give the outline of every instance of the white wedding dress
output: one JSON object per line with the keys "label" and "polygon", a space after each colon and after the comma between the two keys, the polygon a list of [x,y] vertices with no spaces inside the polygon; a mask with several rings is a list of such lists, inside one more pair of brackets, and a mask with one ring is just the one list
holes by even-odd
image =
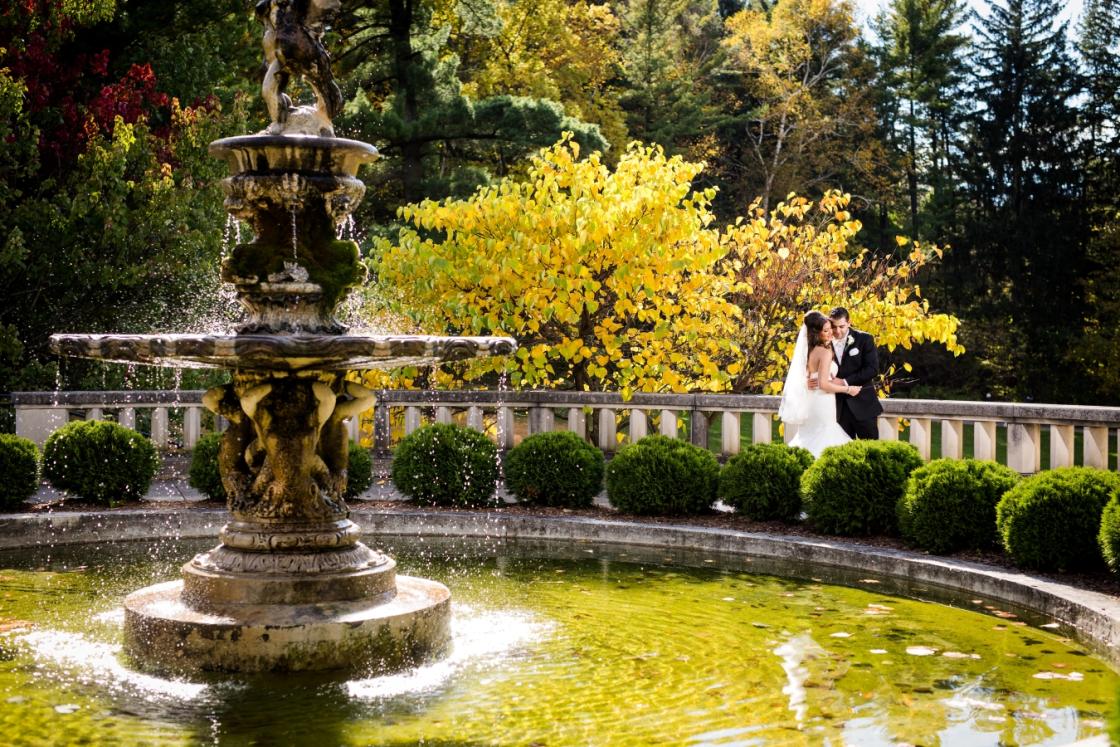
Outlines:
{"label": "white wedding dress", "polygon": [[[807,449],[816,459],[826,447],[845,444],[851,440],[837,422],[836,395],[819,389],[808,390],[808,355],[807,332],[804,325],[800,329],[783,390],[779,414],[780,419],[789,426],[796,426],[796,432],[788,445]],[[837,369],[837,363],[833,360],[830,371],[835,376]]]}
{"label": "white wedding dress", "polygon": [[[836,395],[817,389],[808,392],[808,407],[806,421],[796,426],[798,430],[788,445],[804,448],[817,458],[825,448],[848,443],[851,439],[837,422]],[[834,377],[837,371],[837,363],[833,361],[830,372]]]}

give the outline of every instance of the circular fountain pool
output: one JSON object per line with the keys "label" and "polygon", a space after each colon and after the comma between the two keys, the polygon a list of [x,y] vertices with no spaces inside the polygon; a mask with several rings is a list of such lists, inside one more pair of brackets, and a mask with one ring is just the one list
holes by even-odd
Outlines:
{"label": "circular fountain pool", "polygon": [[120,600],[137,585],[175,578],[183,558],[206,547],[206,542],[119,543],[3,552],[0,557],[0,730],[17,744],[391,744],[861,744],[1066,744],[1101,732],[1118,681],[1115,672],[1058,629],[981,599],[962,598],[957,608],[889,595],[887,579],[854,578],[854,587],[831,585],[827,569],[798,569],[803,581],[746,571],[751,562],[695,553],[576,544],[381,538],[403,571],[439,580],[454,589],[454,652],[442,662],[395,676],[365,679],[329,675],[199,676],[189,680],[162,679],[131,669],[120,653]]}

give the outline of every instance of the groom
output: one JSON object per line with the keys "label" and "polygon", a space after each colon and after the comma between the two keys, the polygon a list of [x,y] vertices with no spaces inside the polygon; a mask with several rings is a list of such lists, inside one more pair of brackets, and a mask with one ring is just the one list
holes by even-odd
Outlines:
{"label": "groom", "polygon": [[[834,379],[848,385],[863,387],[858,395],[852,396],[841,393],[836,395],[838,423],[850,437],[861,439],[878,439],[877,417],[883,410],[872,383],[879,374],[877,348],[871,335],[851,327],[848,310],[837,306],[829,315],[834,330],[833,347],[838,366],[837,374]],[[811,388],[816,382],[810,382]]]}

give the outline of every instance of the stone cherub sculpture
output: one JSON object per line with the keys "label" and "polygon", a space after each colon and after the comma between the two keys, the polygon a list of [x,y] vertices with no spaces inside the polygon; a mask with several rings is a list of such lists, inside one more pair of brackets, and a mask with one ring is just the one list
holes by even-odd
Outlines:
{"label": "stone cherub sculpture", "polygon": [[349,442],[345,421],[368,408],[373,402],[373,392],[353,382],[335,382],[339,392],[327,382],[288,377],[271,379],[248,387],[238,396],[233,383],[213,388],[202,397],[205,406],[231,421],[219,447],[219,459],[231,511],[270,519],[298,517],[307,520],[333,519],[346,514],[343,498],[346,490]]}
{"label": "stone cherub sculpture", "polygon": [[[341,111],[343,104],[342,92],[333,78],[330,56],[322,42],[324,27],[340,8],[340,0],[259,0],[255,6],[256,16],[264,25],[263,45],[266,69],[261,91],[271,119],[267,134],[292,134],[333,136],[333,119]],[[317,106],[295,106],[286,90],[293,75],[301,75],[316,93]]]}

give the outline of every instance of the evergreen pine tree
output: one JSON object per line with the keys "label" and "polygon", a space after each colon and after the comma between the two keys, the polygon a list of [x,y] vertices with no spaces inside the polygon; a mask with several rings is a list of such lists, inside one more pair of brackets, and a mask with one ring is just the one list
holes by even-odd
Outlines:
{"label": "evergreen pine tree", "polygon": [[961,237],[952,241],[940,287],[966,318],[964,344],[982,363],[984,385],[997,396],[1027,397],[1047,401],[1068,401],[1077,396],[1076,372],[1054,372],[1078,327],[1084,307],[1078,281],[1087,268],[1086,227],[1083,213],[1076,101],[1082,86],[1067,46],[1067,24],[1056,22],[1063,5],[1057,0],[998,0],[978,23],[971,86],[977,110],[969,119],[964,174],[967,203]]}

